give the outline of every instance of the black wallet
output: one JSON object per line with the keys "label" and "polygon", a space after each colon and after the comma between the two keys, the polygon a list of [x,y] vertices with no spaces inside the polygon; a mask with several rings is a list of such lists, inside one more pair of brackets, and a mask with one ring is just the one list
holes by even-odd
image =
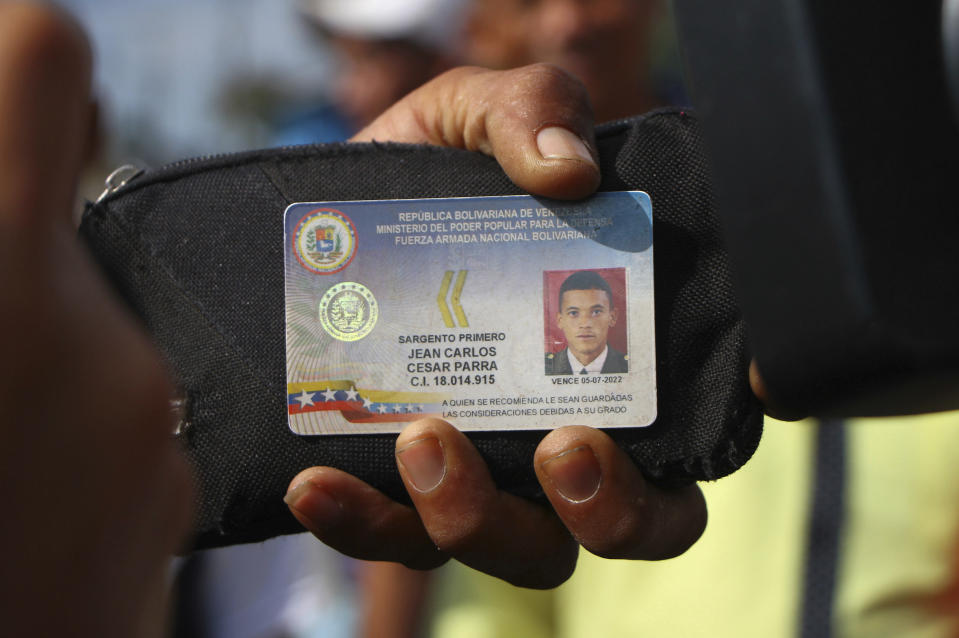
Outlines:
{"label": "black wallet", "polygon": [[[141,175],[87,208],[79,232],[119,294],[142,320],[167,359],[181,390],[179,438],[198,471],[200,487],[195,544],[197,548],[252,542],[303,530],[281,500],[291,479],[300,469],[329,464],[355,475],[400,500],[407,500],[394,463],[394,435],[299,436],[288,428],[284,328],[283,211],[293,202],[507,195],[521,193],[490,157],[460,150],[422,146],[374,143],[318,145],[256,151],[179,162]],[[603,191],[640,190],[649,193],[653,208],[656,363],[658,417],[646,428],[609,429],[609,434],[628,452],[649,480],[666,487],[719,478],[744,464],[759,444],[763,412],[748,387],[746,330],[738,310],[714,212],[710,178],[696,118],[688,112],[670,109],[604,125],[597,129]],[[542,497],[533,471],[532,454],[544,431],[469,432],[500,488],[531,498]]]}

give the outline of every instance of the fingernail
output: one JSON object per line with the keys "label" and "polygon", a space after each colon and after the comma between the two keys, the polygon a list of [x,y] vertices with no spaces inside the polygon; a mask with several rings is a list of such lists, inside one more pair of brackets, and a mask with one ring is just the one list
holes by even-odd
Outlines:
{"label": "fingernail", "polygon": [[328,527],[334,524],[342,514],[342,507],[329,493],[308,480],[304,480],[290,489],[283,499],[286,504],[310,520],[318,527]]}
{"label": "fingernail", "polygon": [[544,159],[572,159],[585,161],[595,166],[595,162],[586,145],[582,139],[568,129],[558,126],[550,126],[542,129],[538,132],[536,139],[538,150]]}
{"label": "fingernail", "polygon": [[541,466],[561,497],[573,503],[581,503],[587,501],[596,495],[600,487],[602,476],[599,462],[589,445],[583,445],[563,452],[545,461]]}
{"label": "fingernail", "polygon": [[441,444],[436,437],[427,437],[413,442],[396,451],[397,459],[404,469],[415,490],[425,493],[437,488],[446,476],[446,467],[445,456]]}

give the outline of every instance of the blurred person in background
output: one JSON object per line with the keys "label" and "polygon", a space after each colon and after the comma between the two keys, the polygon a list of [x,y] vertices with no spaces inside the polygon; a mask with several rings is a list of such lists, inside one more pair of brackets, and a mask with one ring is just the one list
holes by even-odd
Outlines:
{"label": "blurred person in background", "polygon": [[641,563],[603,559],[581,550],[576,571],[568,581],[551,591],[522,590],[453,562],[434,573],[426,635],[436,638],[563,638],[601,636],[681,636],[691,638],[845,637],[954,638],[959,634],[959,475],[955,462],[959,450],[959,412],[923,416],[787,422],[767,417],[763,437],[753,458],[733,475],[700,486],[711,508],[704,536],[684,554],[666,561]]}
{"label": "blurred person in background", "polygon": [[675,39],[670,29],[668,9],[664,0],[473,0],[471,11],[467,24],[463,55],[469,64],[496,69],[512,68],[538,62],[553,64],[571,73],[586,85],[597,122],[643,113],[656,107],[683,102],[685,98],[679,79]]}
{"label": "blurred person in background", "polygon": [[301,0],[297,6],[304,19],[316,36],[332,48],[337,61],[328,103],[306,107],[287,114],[277,123],[276,142],[280,145],[342,141],[367,124],[403,96],[459,62],[458,50],[467,0],[405,0],[401,2],[386,0]]}

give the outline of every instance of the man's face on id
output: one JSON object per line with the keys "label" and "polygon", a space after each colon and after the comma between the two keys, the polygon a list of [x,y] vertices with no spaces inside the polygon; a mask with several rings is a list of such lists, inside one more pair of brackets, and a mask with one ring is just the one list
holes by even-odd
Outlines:
{"label": "man's face on id", "polygon": [[569,348],[576,358],[585,365],[597,357],[605,348],[610,327],[614,326],[616,321],[615,311],[611,309],[610,299],[605,291],[590,289],[588,290],[568,290],[562,294],[560,311],[557,316],[557,325],[563,332]]}

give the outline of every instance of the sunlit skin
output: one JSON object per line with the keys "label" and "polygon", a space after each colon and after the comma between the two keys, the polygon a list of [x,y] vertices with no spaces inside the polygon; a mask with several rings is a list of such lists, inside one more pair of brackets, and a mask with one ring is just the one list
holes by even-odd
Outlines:
{"label": "sunlit skin", "polygon": [[606,347],[609,329],[616,324],[616,311],[612,309],[610,299],[604,290],[568,290],[562,294],[560,311],[557,315],[557,325],[563,332],[569,349],[580,363],[585,366],[597,358]]}
{"label": "sunlit skin", "polygon": [[651,30],[661,8],[659,0],[475,0],[464,46],[466,59],[480,66],[495,68],[510,68],[537,62],[554,64],[578,77],[586,85],[598,122],[643,112],[659,104],[648,84],[649,57]]}

